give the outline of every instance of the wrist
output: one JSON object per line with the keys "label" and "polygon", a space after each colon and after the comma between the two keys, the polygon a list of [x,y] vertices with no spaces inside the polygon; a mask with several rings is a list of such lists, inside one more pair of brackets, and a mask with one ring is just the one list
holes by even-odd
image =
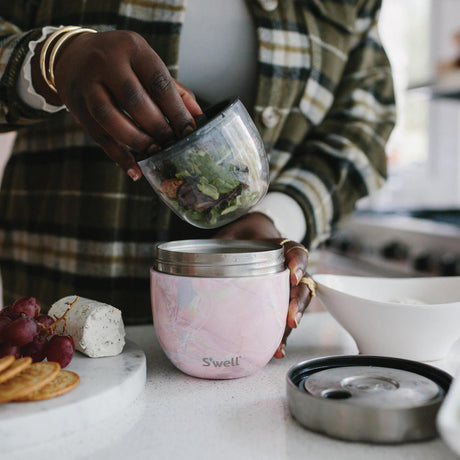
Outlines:
{"label": "wrist", "polygon": [[44,43],[42,42],[37,45],[35,52],[31,60],[31,72],[32,84],[36,92],[44,98],[48,104],[56,105],[57,106],[62,105],[59,95],[52,90],[44,79],[41,72],[40,67],[40,56]]}
{"label": "wrist", "polygon": [[97,30],[71,26],[67,30],[62,33],[55,42],[51,42],[52,44],[51,51],[47,57],[47,50],[44,50],[41,57],[40,55],[41,72],[44,79],[52,90],[57,93],[55,78],[55,66],[64,49],[79,35],[83,35],[89,33],[97,33]]}
{"label": "wrist", "polygon": [[89,33],[96,33],[96,30],[75,26],[67,26],[59,29],[48,36],[44,43],[39,44],[31,61],[31,67],[32,83],[36,92],[43,97],[49,104],[58,105],[62,103],[58,94],[55,82],[54,70],[60,54],[71,43],[69,42],[79,35]]}

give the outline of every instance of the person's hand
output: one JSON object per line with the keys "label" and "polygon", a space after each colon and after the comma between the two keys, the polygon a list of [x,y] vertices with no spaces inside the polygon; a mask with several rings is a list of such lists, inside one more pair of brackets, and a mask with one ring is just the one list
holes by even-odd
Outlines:
{"label": "person's hand", "polygon": [[39,92],[38,86],[48,101],[57,104],[65,104],[68,110],[87,132],[122,169],[134,180],[140,179],[142,173],[130,150],[150,155],[178,138],[185,137],[197,127],[193,118],[203,113],[190,91],[172,78],[165,64],[145,40],[138,33],[127,31],[109,31],[98,33],[83,33],[69,40],[57,56],[55,67],[55,79],[57,95],[48,88],[41,77],[37,60],[38,49],[32,62],[33,79],[34,85]]}
{"label": "person's hand", "polygon": [[[306,249],[302,244],[289,240],[283,244],[286,265],[290,271],[290,296],[288,312],[285,331],[281,342],[275,353],[275,358],[283,358],[286,353],[286,342],[291,331],[297,327],[312,297],[312,293],[307,285],[301,282],[302,278],[309,277],[307,270],[308,262],[308,254]],[[219,230],[215,237],[222,239],[231,239],[264,240],[279,243],[284,242],[278,231],[271,220],[263,214],[259,213],[250,213],[236,221],[231,223]]]}

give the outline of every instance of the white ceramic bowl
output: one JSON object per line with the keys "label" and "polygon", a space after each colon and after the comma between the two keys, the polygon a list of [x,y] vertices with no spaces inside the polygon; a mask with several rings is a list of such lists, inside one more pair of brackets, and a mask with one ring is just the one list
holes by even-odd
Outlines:
{"label": "white ceramic bowl", "polygon": [[379,278],[318,274],[313,277],[317,284],[318,299],[330,313],[351,335],[356,342],[360,353],[403,358],[421,361],[437,360],[446,356],[452,346],[460,337],[460,277],[383,278]]}

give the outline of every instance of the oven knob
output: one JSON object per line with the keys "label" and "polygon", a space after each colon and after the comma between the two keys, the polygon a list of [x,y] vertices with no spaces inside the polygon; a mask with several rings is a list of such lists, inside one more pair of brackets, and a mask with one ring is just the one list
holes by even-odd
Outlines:
{"label": "oven knob", "polygon": [[351,239],[347,235],[341,234],[340,234],[333,237],[328,240],[328,246],[338,252],[343,253],[347,253],[350,248],[352,243]]}
{"label": "oven knob", "polygon": [[350,252],[353,246],[353,243],[350,237],[346,236],[343,236],[336,244],[337,244],[337,248],[340,252],[345,254],[346,253]]}
{"label": "oven knob", "polygon": [[435,266],[435,257],[430,254],[431,253],[421,253],[415,257],[413,261],[413,266],[415,270],[422,272],[430,272],[434,270]]}
{"label": "oven knob", "polygon": [[402,260],[407,259],[409,254],[409,250],[408,246],[404,244],[397,241],[394,241],[387,244],[382,248],[381,253],[384,258],[394,260]]}
{"label": "oven knob", "polygon": [[455,276],[460,275],[460,260],[457,256],[450,254],[445,254],[440,258],[439,269],[439,274],[442,276]]}

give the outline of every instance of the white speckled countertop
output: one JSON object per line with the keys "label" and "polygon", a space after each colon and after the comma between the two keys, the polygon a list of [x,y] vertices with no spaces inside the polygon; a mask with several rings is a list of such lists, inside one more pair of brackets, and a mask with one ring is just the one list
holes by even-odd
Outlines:
{"label": "white speckled countertop", "polygon": [[[213,459],[263,460],[324,459],[358,460],[363,459],[445,460],[458,458],[440,438],[424,442],[390,446],[343,442],[307,431],[290,416],[286,399],[286,374],[289,368],[299,362],[320,356],[356,353],[356,346],[348,334],[325,312],[314,312],[305,316],[298,330],[293,333],[288,344],[287,355],[284,360],[273,360],[260,372],[252,376],[234,380],[212,381],[197,379],[183,374],[171,365],[160,348],[154,334],[153,326],[127,327],[127,337],[136,343],[145,351],[147,358],[147,383],[144,391],[129,408],[120,410],[109,419],[65,437],[29,448],[2,454],[0,441],[0,459],[11,460],[97,459],[101,458],[113,460],[172,459],[202,460]],[[431,363],[453,374],[460,368],[460,342],[457,342],[445,360]]]}

